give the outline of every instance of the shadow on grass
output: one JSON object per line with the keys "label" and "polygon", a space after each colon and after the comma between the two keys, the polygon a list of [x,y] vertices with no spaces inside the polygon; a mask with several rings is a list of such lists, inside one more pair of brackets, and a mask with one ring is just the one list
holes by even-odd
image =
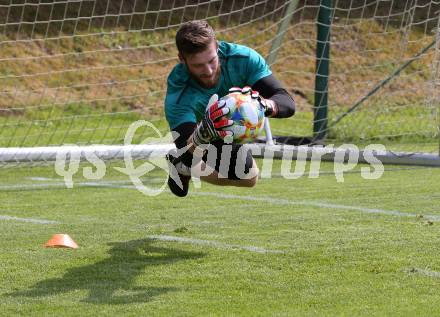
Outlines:
{"label": "shadow on grass", "polygon": [[82,302],[109,304],[124,304],[144,302],[150,301],[154,297],[172,291],[180,290],[174,287],[141,287],[133,286],[137,277],[145,272],[150,266],[170,265],[179,261],[195,259],[205,256],[200,252],[191,252],[174,249],[153,246],[154,240],[148,239],[141,239],[124,242],[108,243],[112,247],[109,251],[110,257],[93,264],[69,269],[61,278],[54,278],[41,281],[32,286],[29,290],[10,293],[6,296],[23,297],[34,297],[55,296],[62,293],[87,290],[89,295]]}

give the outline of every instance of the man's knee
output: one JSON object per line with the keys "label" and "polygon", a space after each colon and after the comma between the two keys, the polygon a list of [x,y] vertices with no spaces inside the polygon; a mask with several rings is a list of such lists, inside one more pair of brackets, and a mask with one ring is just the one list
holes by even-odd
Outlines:
{"label": "man's knee", "polygon": [[255,164],[254,166],[250,172],[251,176],[240,180],[242,183],[243,187],[253,187],[257,184],[258,180],[259,171],[258,166],[257,168]]}
{"label": "man's knee", "polygon": [[258,180],[258,175],[254,177],[246,180],[247,182],[246,181],[246,186],[244,187],[253,187],[257,184]]}

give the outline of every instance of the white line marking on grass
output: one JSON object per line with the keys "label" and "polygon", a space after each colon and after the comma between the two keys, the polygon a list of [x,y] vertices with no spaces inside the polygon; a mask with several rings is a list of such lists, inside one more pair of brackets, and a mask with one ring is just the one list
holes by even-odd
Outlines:
{"label": "white line marking on grass", "polygon": [[[43,181],[58,181],[57,185],[58,184],[64,180],[61,178],[57,178],[37,177],[26,177],[25,179],[29,180],[42,182]],[[131,185],[130,181],[126,180],[108,180],[106,181],[98,182],[100,184],[126,184],[130,183]],[[154,177],[149,177],[149,178],[144,180],[144,181],[148,181],[150,183],[162,183],[164,180],[164,178]],[[92,184],[96,184],[97,182],[93,182],[85,181],[83,182],[75,182],[74,185],[79,184],[79,185],[83,184],[87,185]],[[54,183],[50,183],[48,184],[52,184]]]}
{"label": "white line marking on grass", "polygon": [[[40,189],[68,189],[64,182],[53,182],[49,183],[40,183],[22,184],[4,185],[0,185],[0,190],[17,190]],[[116,181],[96,182],[75,182],[73,187],[97,187],[120,188],[126,188],[133,189],[136,188],[132,185],[116,185],[119,184],[126,184],[129,182],[125,180],[118,181],[120,180],[114,180]],[[157,178],[153,178],[151,182],[153,183],[155,182],[159,183],[159,180],[164,181]]]}
{"label": "white line marking on grass", "polygon": [[0,220],[7,220],[25,222],[37,224],[60,224],[59,222],[48,220],[41,219],[25,218],[13,217],[15,216],[0,215]]}
{"label": "white line marking on grass", "polygon": [[26,177],[25,179],[36,181],[58,181],[62,180],[61,176],[60,178],[55,178],[39,177]]}
{"label": "white line marking on grass", "polygon": [[204,240],[188,238],[172,236],[164,235],[153,235],[148,237],[154,240],[172,242],[187,243],[195,245],[204,245],[224,249],[234,250],[235,249],[242,250],[259,253],[268,253],[283,254],[284,252],[280,250],[271,250],[259,247],[253,246],[248,246],[232,245],[215,241],[209,240]]}
{"label": "white line marking on grass", "polygon": [[[385,168],[384,172],[401,171],[411,171],[423,169],[438,169],[438,167],[414,166],[416,167],[402,167],[390,168],[385,167]],[[329,176],[335,175],[335,171],[327,171],[323,170],[325,171],[310,172],[306,173],[301,177],[309,177],[318,176],[331,175]],[[344,171],[344,174],[361,174],[362,172],[359,168],[358,170],[354,170]],[[270,177],[284,177],[284,173],[272,172]]]}
{"label": "white line marking on grass", "polygon": [[[322,208],[337,209],[359,211],[364,213],[379,214],[396,216],[411,217],[417,217],[417,214],[398,211],[396,210],[388,210],[373,208],[368,208],[356,206],[344,205],[310,201],[291,201],[286,199],[269,197],[261,196],[262,197],[250,196],[245,196],[230,194],[226,194],[207,192],[196,192],[191,195],[206,196],[210,196],[222,198],[227,199],[235,199],[251,201],[256,201],[265,202],[277,205],[297,205],[310,206]],[[423,215],[423,217],[430,220],[440,221],[440,216],[434,215]]]}
{"label": "white line marking on grass", "polygon": [[430,277],[433,277],[440,278],[440,272],[417,268],[412,268],[406,271],[409,273],[415,273],[423,275]]}
{"label": "white line marking on grass", "polygon": [[24,184],[8,185],[4,185],[0,186],[0,190],[13,190],[17,189],[20,190],[33,189],[40,188],[44,189],[49,188],[58,188],[66,185],[63,183],[43,183],[39,184]]}

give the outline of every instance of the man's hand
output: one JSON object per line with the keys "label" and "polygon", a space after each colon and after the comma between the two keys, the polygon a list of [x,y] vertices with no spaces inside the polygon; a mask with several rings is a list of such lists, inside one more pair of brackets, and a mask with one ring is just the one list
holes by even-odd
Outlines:
{"label": "man's hand", "polygon": [[224,117],[230,111],[225,105],[225,101],[223,100],[218,101],[218,97],[215,93],[210,99],[208,103],[207,109],[204,116],[201,121],[197,126],[192,136],[192,143],[196,146],[203,144],[207,144],[214,140],[219,138],[222,139],[232,136],[232,131],[223,131],[222,128],[228,127],[232,125],[233,121],[228,119]]}
{"label": "man's hand", "polygon": [[275,115],[278,111],[275,102],[269,99],[266,99],[261,96],[260,96],[258,91],[252,90],[252,88],[248,86],[242,88],[236,87],[234,87],[229,89],[229,93],[237,92],[241,92],[243,94],[250,94],[252,98],[258,101],[263,109],[264,109],[264,113],[266,117],[271,117]]}

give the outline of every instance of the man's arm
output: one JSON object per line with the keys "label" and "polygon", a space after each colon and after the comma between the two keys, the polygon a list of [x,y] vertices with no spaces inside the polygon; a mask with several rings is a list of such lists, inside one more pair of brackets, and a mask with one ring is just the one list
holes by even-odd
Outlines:
{"label": "man's arm", "polygon": [[193,122],[185,122],[173,129],[173,133],[176,133],[176,137],[174,138],[174,142],[178,150],[187,147],[189,144],[190,146],[188,149],[182,153],[181,157],[181,161],[187,166],[191,166],[193,157],[192,153],[194,150],[194,145],[189,141],[196,128],[197,124]]}
{"label": "man's arm", "polygon": [[281,118],[285,118],[295,115],[295,102],[289,94],[283,87],[279,81],[272,75],[259,79],[253,86],[252,84],[252,89],[258,92],[264,98],[270,102],[273,102],[274,106],[271,114],[269,114],[270,117]]}

